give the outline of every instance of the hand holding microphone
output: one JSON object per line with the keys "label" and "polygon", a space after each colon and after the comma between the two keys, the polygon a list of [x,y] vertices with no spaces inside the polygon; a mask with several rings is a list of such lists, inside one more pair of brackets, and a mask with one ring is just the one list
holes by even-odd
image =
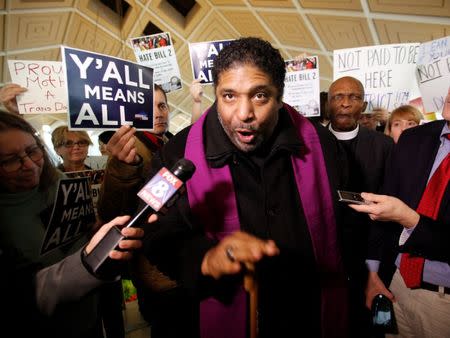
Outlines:
{"label": "hand holding microphone", "polygon": [[[152,212],[163,214],[166,212],[168,207],[172,206],[177,198],[185,191],[185,187],[184,183],[191,178],[195,170],[195,166],[191,161],[182,158],[178,160],[170,171],[164,167],[139,191],[138,195],[146,204],[123,228],[129,228],[142,221]],[[112,226],[108,232],[97,244],[90,253],[86,254],[83,260],[87,268],[95,275],[108,278],[117,274],[117,262],[114,262],[109,256],[110,252],[118,247],[119,242],[125,237],[117,226]]]}

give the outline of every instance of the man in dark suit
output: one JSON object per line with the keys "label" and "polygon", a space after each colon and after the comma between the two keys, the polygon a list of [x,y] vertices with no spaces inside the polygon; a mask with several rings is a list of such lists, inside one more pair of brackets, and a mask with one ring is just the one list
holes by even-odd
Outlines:
{"label": "man in dark suit", "polygon": [[[374,220],[385,221],[376,223],[370,234],[368,264],[370,270],[367,288],[366,306],[371,306],[374,297],[380,293],[394,301],[394,309],[400,337],[450,337],[450,326],[447,321],[450,316],[450,230],[450,142],[448,138],[450,133],[450,89],[443,111],[444,120],[436,121],[404,131],[398,142],[388,166],[388,171],[383,188],[384,195],[362,193],[363,198],[370,204],[364,205],[351,205],[353,209],[366,213]],[[411,259],[416,262],[411,265]]]}
{"label": "man in dark suit", "polygon": [[[348,159],[349,178],[348,190],[378,192],[383,181],[385,170],[385,165],[394,144],[392,139],[381,133],[365,128],[358,124],[361,114],[365,111],[367,104],[364,100],[364,88],[360,81],[352,77],[343,77],[333,82],[329,88],[328,97],[328,104],[330,123],[328,127],[346,151]],[[359,214],[349,208],[342,231],[343,252],[351,287],[350,310],[351,337],[368,337],[370,329],[370,313],[365,307],[364,286],[367,279],[367,269],[365,265],[369,225],[370,221],[366,215]]]}

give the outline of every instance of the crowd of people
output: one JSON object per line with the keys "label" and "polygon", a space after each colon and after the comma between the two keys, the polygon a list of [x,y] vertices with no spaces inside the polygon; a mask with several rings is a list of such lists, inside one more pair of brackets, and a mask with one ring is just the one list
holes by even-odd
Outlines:
{"label": "crowd of people", "polygon": [[[450,187],[450,88],[442,111],[443,120],[424,123],[420,110],[408,104],[389,111],[366,112],[363,83],[349,76],[336,79],[321,96],[321,117],[308,119],[282,101],[286,66],[278,50],[265,40],[250,37],[237,39],[220,51],[213,68],[215,103],[202,113],[203,87],[197,79],[190,86],[193,101],[191,125],[173,136],[168,130],[169,105],[164,89],[154,85],[154,131],[138,131],[127,124],[98,138],[108,159],[98,202],[98,222],[73,241],[44,255],[39,254],[59,182],[67,172],[89,170],[85,163],[91,140],[88,133],[61,126],[52,131],[52,144],[62,163],[54,165],[37,131],[18,113],[15,99],[24,89],[12,83],[0,88],[0,100],[7,111],[0,111],[0,260],[7,277],[1,282],[14,309],[5,317],[9,323],[30,322],[13,327],[15,336],[19,327],[24,334],[39,333],[47,337],[124,337],[120,278],[129,277],[136,287],[140,312],[151,326],[151,338],[178,337],[225,338],[302,336],[307,337],[450,337],[450,251],[446,241],[450,236]],[[86,259],[112,226],[120,228],[143,206],[136,193],[162,167],[171,168],[181,157],[191,160],[197,169],[186,185],[186,191],[164,215],[152,215],[136,227],[123,227],[119,248],[108,253],[110,258],[121,263],[111,276],[97,275]],[[374,325],[373,302],[382,295],[393,304],[393,326]],[[338,201],[338,190],[362,192],[363,203],[347,205]]]}

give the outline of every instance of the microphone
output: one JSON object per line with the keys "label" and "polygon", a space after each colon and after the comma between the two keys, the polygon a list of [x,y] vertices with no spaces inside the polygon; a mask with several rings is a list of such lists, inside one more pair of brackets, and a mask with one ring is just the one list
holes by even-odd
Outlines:
{"label": "microphone", "polygon": [[[147,204],[124,226],[129,228],[148,217],[151,212],[155,212],[159,214],[165,214],[168,208],[173,205],[177,198],[186,191],[184,183],[191,178],[196,169],[194,164],[189,160],[182,158],[176,162],[170,171],[164,167],[136,194]],[[113,261],[109,256],[109,252],[117,248],[118,244],[124,237],[118,227],[114,226],[108,232],[94,248],[90,253],[83,257],[83,263],[90,272],[98,276],[109,277],[113,276],[117,270],[118,261]]]}

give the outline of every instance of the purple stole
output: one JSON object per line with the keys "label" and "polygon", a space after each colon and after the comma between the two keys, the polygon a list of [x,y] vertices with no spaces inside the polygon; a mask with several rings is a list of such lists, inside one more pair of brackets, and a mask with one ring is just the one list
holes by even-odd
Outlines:
{"label": "purple stole", "polygon": [[[297,128],[299,137],[304,143],[300,156],[292,155],[292,162],[295,178],[311,239],[321,281],[321,311],[322,337],[346,337],[347,329],[347,293],[340,253],[338,246],[333,201],[319,137],[313,125],[290,106],[285,104],[284,107],[290,115],[294,124]],[[190,128],[184,156],[195,163],[196,170],[193,176],[187,183],[187,193],[190,206],[194,215],[200,219],[205,226],[206,236],[219,240],[231,233],[240,230],[240,225],[234,188],[229,167],[210,168],[205,158],[203,139],[203,127],[207,112]],[[200,305],[200,338],[246,338],[247,326],[246,294],[241,285],[236,290],[232,303],[224,304],[213,297],[203,300]]]}

